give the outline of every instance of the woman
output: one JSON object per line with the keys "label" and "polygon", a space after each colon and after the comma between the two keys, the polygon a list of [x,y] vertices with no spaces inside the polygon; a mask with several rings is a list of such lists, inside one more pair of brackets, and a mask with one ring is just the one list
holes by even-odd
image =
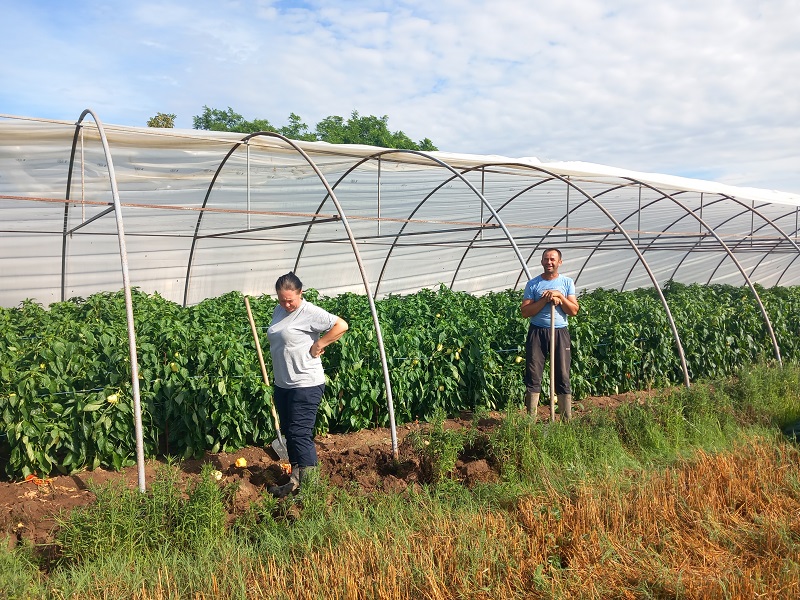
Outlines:
{"label": "woman", "polygon": [[292,469],[290,480],[286,485],[270,487],[270,492],[277,497],[284,497],[299,489],[304,479],[317,464],[318,460],[314,440],[314,427],[317,413],[325,387],[325,379],[321,358],[325,348],[339,339],[348,330],[348,324],[342,319],[303,299],[301,281],[292,271],[278,278],[275,285],[278,303],[273,312],[272,320],[267,332],[273,366],[274,392],[273,398],[283,432],[286,438],[287,449]]}

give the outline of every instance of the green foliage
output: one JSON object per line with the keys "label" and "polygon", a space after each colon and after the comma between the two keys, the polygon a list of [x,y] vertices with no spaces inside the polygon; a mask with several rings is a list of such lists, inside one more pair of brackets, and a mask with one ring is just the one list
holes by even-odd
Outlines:
{"label": "green foliage", "polygon": [[261,130],[266,131],[275,131],[267,121],[259,121],[258,124],[263,126],[263,129],[253,129],[251,125],[245,121],[242,115],[235,112],[230,106],[225,110],[210,108],[204,105],[202,114],[193,117],[193,126],[195,129],[216,131],[231,131],[243,133],[250,133]]}
{"label": "green foliage", "polygon": [[[117,469],[135,462],[132,393],[123,293],[101,293],[44,307],[31,301],[0,311],[0,461],[7,476],[45,475],[99,467]],[[264,385],[241,293],[234,292],[184,308],[159,296],[134,291],[134,301],[145,453],[187,457],[269,443],[275,435],[271,416],[272,388]],[[519,316],[521,291],[504,291],[477,297],[442,287],[406,296],[391,296],[376,302],[387,358],[396,422],[432,421],[437,414],[454,415],[461,411],[502,410],[518,406],[522,399],[526,321]],[[576,401],[587,396],[683,384],[683,378],[672,332],[655,290],[620,292],[600,289],[580,296],[581,312],[569,321],[572,340],[572,384]],[[690,286],[669,283],[664,290],[681,336],[693,382],[741,374],[741,386],[759,387],[758,373],[745,374],[741,369],[771,355],[772,348],[759,311],[747,288]],[[389,424],[383,372],[368,300],[363,295],[345,294],[328,299],[309,289],[305,297],[349,321],[350,331],[325,351],[326,387],[317,422],[318,431],[344,432]],[[760,289],[785,361],[800,361],[800,288]],[[276,300],[264,295],[250,300],[269,373],[271,362],[265,333]],[[666,448],[671,440],[648,442]]]}
{"label": "green foliage", "polygon": [[141,555],[172,551],[191,554],[213,545],[224,534],[227,514],[225,506],[226,492],[213,478],[211,464],[205,464],[198,479],[188,490],[182,491],[178,484],[179,469],[167,463],[159,468],[149,493],[145,494],[119,483],[106,485],[93,490],[97,498],[94,504],[73,510],[66,519],[60,519],[56,538],[59,565],[72,565],[96,561],[113,550],[117,555],[131,560]]}
{"label": "green foliage", "polygon": [[710,452],[721,451],[740,441],[743,430],[769,427],[773,437],[777,429],[800,420],[800,368],[796,365],[779,368],[762,365],[745,369],[738,375],[719,382],[667,389],[646,402],[632,402],[623,405],[614,412],[597,411],[568,423],[538,423],[520,412],[511,412],[492,435],[490,441],[491,451],[500,465],[503,477],[508,482],[539,489],[555,488],[564,492],[588,478],[603,479],[626,471],[664,467],[701,449]]}
{"label": "green foliage", "polygon": [[474,430],[470,429],[465,432],[452,429],[447,429],[443,426],[447,415],[440,409],[435,415],[430,427],[423,431],[414,431],[409,434],[409,440],[413,448],[422,458],[426,481],[430,483],[438,483],[453,473],[460,454],[469,443]]}
{"label": "green foliage", "polygon": [[174,128],[174,126],[176,115],[171,113],[164,113],[158,112],[156,115],[148,119],[147,123],[147,127],[158,128]]}
{"label": "green foliage", "polygon": [[357,144],[370,145],[379,147],[427,151],[437,151],[430,139],[425,138],[419,142],[414,142],[402,131],[391,132],[388,127],[388,116],[360,116],[356,110],[352,112],[350,118],[346,120],[339,116],[327,116],[316,125],[312,132],[296,113],[290,113],[287,126],[274,127],[268,120],[260,119],[249,121],[229,107],[225,110],[215,109],[204,106],[202,115],[193,116],[193,127],[197,129],[217,131],[230,131],[242,133],[254,133],[262,131],[276,132],[290,139],[309,141],[322,141],[335,144]]}
{"label": "green foliage", "polygon": [[31,598],[44,597],[40,586],[43,578],[39,569],[39,565],[34,553],[34,549],[31,544],[21,545],[12,549],[8,541],[8,536],[0,536],[0,591],[0,597],[12,599],[17,598]]}

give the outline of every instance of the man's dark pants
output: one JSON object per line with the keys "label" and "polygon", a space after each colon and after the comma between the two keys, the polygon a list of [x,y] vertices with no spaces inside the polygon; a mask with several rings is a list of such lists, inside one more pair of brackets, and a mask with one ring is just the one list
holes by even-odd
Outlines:
{"label": "man's dark pants", "polygon": [[[545,360],[549,358],[550,350],[550,328],[530,325],[526,339],[526,368],[524,381],[527,391],[540,393]],[[555,388],[556,394],[571,394],[570,378],[571,356],[571,339],[567,327],[555,328]]]}

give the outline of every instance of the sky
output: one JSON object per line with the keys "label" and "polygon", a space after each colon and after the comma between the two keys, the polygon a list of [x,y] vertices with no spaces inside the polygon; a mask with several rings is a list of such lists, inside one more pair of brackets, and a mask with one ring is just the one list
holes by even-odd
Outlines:
{"label": "sky", "polygon": [[386,115],[391,131],[403,130],[415,142],[428,137],[442,151],[556,161],[584,161],[648,173],[678,175],[730,184],[800,193],[800,0],[564,0],[545,2],[538,0],[158,0],[1,0],[0,15],[0,113],[51,119],[75,120],[88,107],[106,124],[142,126],[158,112],[176,114],[176,127],[188,128],[205,107],[234,110],[248,120],[267,119],[276,127],[286,125],[292,112],[312,128],[326,116]]}

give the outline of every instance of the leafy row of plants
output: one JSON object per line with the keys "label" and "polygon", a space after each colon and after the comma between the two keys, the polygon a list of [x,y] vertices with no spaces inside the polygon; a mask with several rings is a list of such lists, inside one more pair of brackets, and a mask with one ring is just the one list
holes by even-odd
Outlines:
{"label": "leafy row of plants", "polygon": [[[0,455],[6,475],[14,477],[99,467],[120,468],[134,461],[135,443],[124,299],[121,292],[97,294],[44,307],[29,300],[12,309],[0,309]],[[190,456],[268,443],[275,436],[270,414],[271,388],[263,382],[242,296],[238,291],[185,308],[155,295],[134,292],[134,301],[145,453]],[[397,423],[427,419],[440,412],[450,415],[466,409],[503,409],[521,402],[525,320],[519,317],[520,291],[505,291],[478,297],[441,288],[404,296],[391,296],[376,303],[387,353]],[[569,321],[573,342],[573,387],[576,398],[683,383],[682,371],[666,316],[655,290],[616,291],[600,289],[580,295],[581,313]],[[725,376],[772,353],[772,345],[759,311],[747,287],[685,285],[670,282],[664,290],[682,340],[693,380]],[[325,299],[310,289],[305,296],[351,323],[349,333],[325,352],[328,383],[317,423],[319,431],[349,431],[388,424],[382,369],[367,299],[353,293]],[[785,360],[800,359],[800,288],[759,289]],[[254,317],[263,334],[276,301],[265,295],[251,300]],[[271,371],[266,335],[262,336],[264,356]]]}

